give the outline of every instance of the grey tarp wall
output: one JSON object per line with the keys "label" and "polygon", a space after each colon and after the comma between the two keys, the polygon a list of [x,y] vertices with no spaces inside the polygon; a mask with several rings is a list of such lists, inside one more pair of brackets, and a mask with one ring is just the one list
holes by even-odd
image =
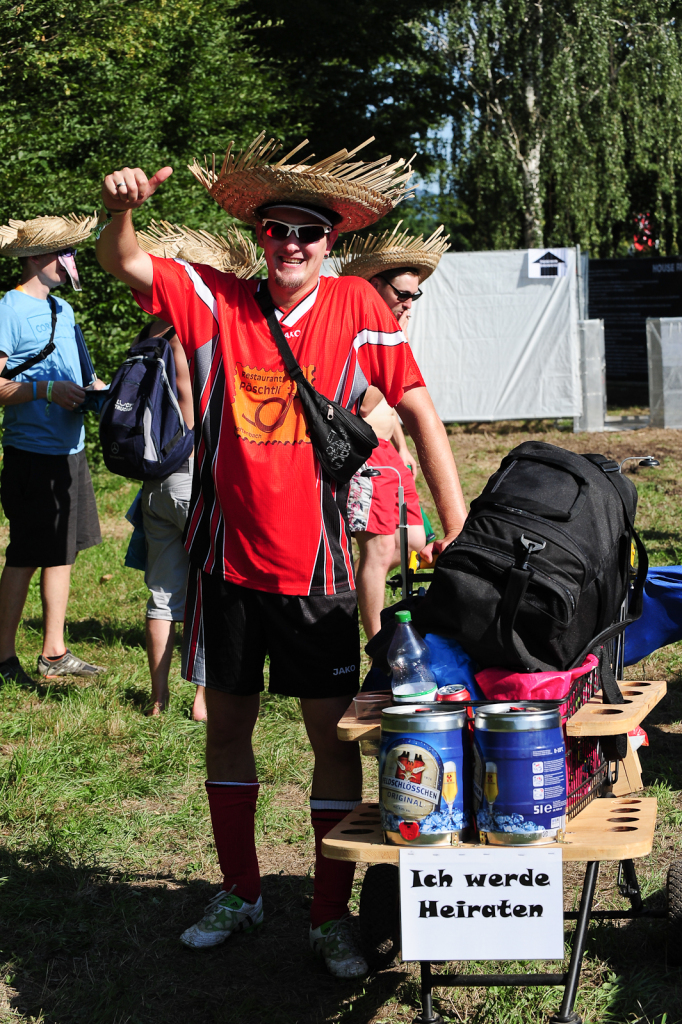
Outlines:
{"label": "grey tarp wall", "polygon": [[424,296],[414,304],[409,334],[414,352],[441,420],[456,421],[568,417],[579,416],[582,408],[578,322],[580,315],[580,282],[576,270],[576,249],[566,249],[566,275],[558,277],[528,278],[528,254],[526,250],[476,252],[445,254],[434,274],[423,285]]}

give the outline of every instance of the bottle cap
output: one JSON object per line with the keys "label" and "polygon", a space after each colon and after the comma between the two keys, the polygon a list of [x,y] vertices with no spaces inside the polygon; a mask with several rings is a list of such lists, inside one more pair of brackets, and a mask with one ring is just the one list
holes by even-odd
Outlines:
{"label": "bottle cap", "polygon": [[395,613],[395,617],[397,621],[402,623],[411,622],[411,615],[410,611],[403,610]]}

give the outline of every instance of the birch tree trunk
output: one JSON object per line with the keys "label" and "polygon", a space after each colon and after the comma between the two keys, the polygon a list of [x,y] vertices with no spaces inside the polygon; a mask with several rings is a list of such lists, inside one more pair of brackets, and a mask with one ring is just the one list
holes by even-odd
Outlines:
{"label": "birch tree trunk", "polygon": [[543,226],[541,186],[542,135],[537,124],[538,119],[533,86],[529,84],[526,89],[526,106],[529,116],[530,134],[535,137],[527,147],[525,155],[519,157],[521,167],[524,199],[523,222],[523,230],[524,248],[540,248],[543,244]]}

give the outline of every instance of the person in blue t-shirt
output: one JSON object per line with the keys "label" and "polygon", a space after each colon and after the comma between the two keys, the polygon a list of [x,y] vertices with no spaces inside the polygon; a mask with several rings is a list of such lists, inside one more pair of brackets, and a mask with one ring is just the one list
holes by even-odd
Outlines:
{"label": "person in blue t-shirt", "polygon": [[104,386],[99,381],[84,381],[73,311],[69,303],[49,294],[69,278],[75,290],[80,290],[74,246],[87,238],[96,225],[97,217],[41,217],[0,228],[0,255],[19,257],[22,265],[21,282],[0,300],[0,405],[5,407],[0,500],[9,522],[9,543],[0,583],[0,676],[24,684],[32,682],[16,657],[15,641],[31,578],[39,567],[44,628],[42,652],[38,659],[38,673],[48,679],[68,674],[92,677],[105,669],[80,660],[64,644],[64,627],[72,567],[78,552],[102,542],[93,488],[84,449],[83,415],[79,408],[86,399],[85,384],[96,390]]}

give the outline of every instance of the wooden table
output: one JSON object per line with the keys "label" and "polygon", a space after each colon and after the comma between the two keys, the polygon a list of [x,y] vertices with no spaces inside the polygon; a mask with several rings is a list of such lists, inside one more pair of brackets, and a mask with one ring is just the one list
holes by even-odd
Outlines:
{"label": "wooden table", "polygon": [[[618,861],[638,858],[651,853],[656,818],[657,802],[655,798],[628,797],[594,800],[567,824],[564,840],[560,844],[564,861]],[[322,852],[327,858],[365,863],[387,863],[398,864],[400,847],[385,843],[377,803],[362,803],[341,821],[322,841]],[[458,844],[458,848],[477,848],[480,844],[472,842]]]}
{"label": "wooden table", "polygon": [[[624,698],[624,703],[619,705],[603,704],[601,690],[568,720],[566,728],[568,736],[603,736],[616,735],[628,732],[640,724],[646,716],[667,692],[666,681],[654,681],[636,682],[623,681],[618,683]],[[339,739],[347,741],[360,741],[366,744],[378,744],[380,740],[380,715],[372,718],[357,719],[353,704],[337,724],[337,734]]]}
{"label": "wooden table", "polygon": [[[613,796],[594,800],[568,822],[561,844],[563,861],[587,861],[579,912],[565,912],[565,917],[577,920],[568,972],[554,974],[500,975],[433,974],[431,962],[420,963],[422,1012],[416,1019],[421,1024],[442,1024],[442,1018],[433,1010],[432,987],[523,985],[564,985],[561,1009],[550,1020],[556,1023],[568,1021],[580,1024],[581,1018],[573,1011],[590,918],[662,917],[666,912],[645,909],[632,860],[651,853],[656,820],[657,800],[633,795],[642,786],[638,756],[628,743],[628,754],[622,763]],[[623,682],[619,684],[625,703],[618,705],[603,704],[601,690],[566,722],[566,735],[574,737],[612,736],[626,733],[637,727],[666,693],[666,683],[662,681]],[[382,833],[378,803],[361,803],[322,840],[322,853],[331,859],[377,865],[399,865],[400,847],[387,844]],[[591,911],[601,861],[619,861],[625,883],[620,889],[630,902],[630,911]],[[337,725],[340,740],[359,741],[362,754],[378,756],[380,740],[380,718],[357,719],[352,705]],[[459,843],[458,848],[475,848],[479,843]]]}

